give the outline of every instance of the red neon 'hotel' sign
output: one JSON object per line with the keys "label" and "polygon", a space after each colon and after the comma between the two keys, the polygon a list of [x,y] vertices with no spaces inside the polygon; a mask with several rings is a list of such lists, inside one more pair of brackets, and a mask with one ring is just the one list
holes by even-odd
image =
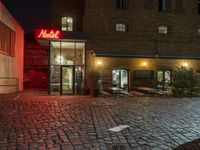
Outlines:
{"label": "red neon 'hotel' sign", "polygon": [[61,37],[61,31],[57,30],[52,30],[42,29],[38,29],[40,30],[36,30],[35,33],[35,37],[41,39],[60,39]]}

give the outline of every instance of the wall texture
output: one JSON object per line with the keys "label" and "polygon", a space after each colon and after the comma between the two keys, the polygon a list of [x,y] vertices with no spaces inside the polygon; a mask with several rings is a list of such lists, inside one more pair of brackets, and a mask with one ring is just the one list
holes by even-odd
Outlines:
{"label": "wall texture", "polygon": [[[7,77],[12,78],[19,78],[19,88],[21,92],[23,89],[23,67],[24,49],[24,32],[20,25],[18,24],[1,2],[0,3],[0,21],[7,25],[10,28],[14,31],[16,32],[15,52],[15,57],[12,57],[5,54],[0,53],[0,79],[1,77],[3,78]],[[13,92],[13,88],[7,88],[7,90],[4,86],[4,88],[0,87],[0,92],[8,93]],[[1,82],[12,82],[10,81],[2,81],[1,79]],[[10,83],[6,83],[4,84],[8,84]]]}

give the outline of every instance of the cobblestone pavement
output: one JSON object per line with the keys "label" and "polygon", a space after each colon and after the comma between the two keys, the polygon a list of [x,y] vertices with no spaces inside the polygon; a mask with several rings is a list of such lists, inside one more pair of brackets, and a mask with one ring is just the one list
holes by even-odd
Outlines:
{"label": "cobblestone pavement", "polygon": [[[21,150],[26,149],[38,149],[91,150],[105,150],[110,148],[114,144],[121,144],[128,150],[166,150],[175,148],[184,143],[192,141],[200,138],[200,98],[186,99],[162,98],[118,98],[112,99],[81,97],[58,97],[54,96],[50,97],[46,96],[25,96],[16,101],[0,101],[0,150],[6,149],[11,150],[17,149]],[[116,133],[108,131],[108,129],[122,124],[129,125],[130,127],[120,132]],[[191,145],[191,150],[193,149]]]}

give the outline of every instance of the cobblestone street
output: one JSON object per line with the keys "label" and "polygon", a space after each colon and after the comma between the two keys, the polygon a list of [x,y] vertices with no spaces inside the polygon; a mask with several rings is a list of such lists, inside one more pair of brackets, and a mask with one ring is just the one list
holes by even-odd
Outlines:
{"label": "cobblestone street", "polygon": [[[105,150],[110,148],[114,144],[123,145],[128,150],[164,150],[176,148],[180,145],[200,138],[200,99],[196,98],[191,99],[157,98],[118,98],[112,99],[81,97],[58,97],[54,96],[50,97],[46,96],[23,96],[20,100],[14,101],[0,101],[0,150],[29,149],[39,149],[90,150]],[[129,125],[130,127],[118,133],[108,131],[108,129],[119,125]]]}

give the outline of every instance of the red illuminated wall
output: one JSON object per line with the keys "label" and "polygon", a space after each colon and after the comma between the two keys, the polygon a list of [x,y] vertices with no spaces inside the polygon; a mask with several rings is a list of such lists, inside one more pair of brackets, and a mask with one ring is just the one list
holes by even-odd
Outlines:
{"label": "red illuminated wall", "polygon": [[[7,80],[4,78],[18,78],[19,80],[19,90],[22,91],[23,89],[23,79],[24,49],[24,32],[22,28],[15,19],[10,13],[3,5],[0,0],[0,23],[1,21],[0,30],[1,30],[0,39],[0,77],[3,78],[0,82],[1,85],[3,84],[9,85],[10,83],[8,82],[12,82],[11,80]],[[0,88],[0,94],[3,93],[9,93],[16,92],[16,88],[5,86],[1,86]],[[1,44],[1,42],[3,43],[5,44]],[[16,83],[17,82],[13,83],[16,84]]]}
{"label": "red illuminated wall", "polygon": [[25,35],[25,39],[24,62],[24,87],[25,89],[40,88],[45,88],[47,91],[48,85],[48,65],[49,51],[46,49],[40,46],[36,40],[35,40],[33,32]]}

